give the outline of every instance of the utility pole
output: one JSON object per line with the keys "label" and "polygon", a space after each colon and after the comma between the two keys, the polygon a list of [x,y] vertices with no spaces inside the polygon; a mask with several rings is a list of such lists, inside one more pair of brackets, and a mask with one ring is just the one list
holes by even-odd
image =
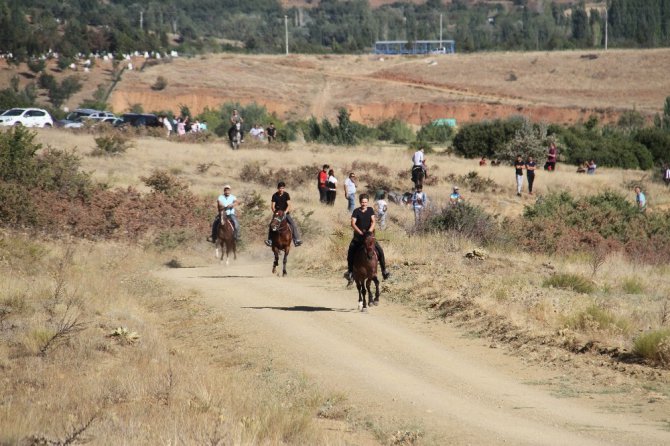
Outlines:
{"label": "utility pole", "polygon": [[440,50],[441,50],[443,46],[442,42],[443,38],[442,29],[443,31],[443,15],[444,14],[440,13]]}
{"label": "utility pole", "polygon": [[140,30],[143,31],[143,10],[140,10],[140,21],[139,19]]}
{"label": "utility pole", "polygon": [[609,20],[607,17],[607,3],[605,3],[605,51],[607,51],[607,22],[609,22]]}
{"label": "utility pole", "polygon": [[284,16],[285,20],[285,43],[286,53],[287,57],[289,55],[288,36],[288,16],[286,15]]}

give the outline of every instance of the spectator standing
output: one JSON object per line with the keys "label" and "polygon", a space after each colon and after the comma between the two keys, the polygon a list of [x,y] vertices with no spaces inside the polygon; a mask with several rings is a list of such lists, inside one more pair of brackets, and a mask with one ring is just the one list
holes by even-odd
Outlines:
{"label": "spectator standing", "polygon": [[523,185],[523,171],[525,164],[522,159],[522,155],[517,155],[516,160],[514,165],[515,169],[516,176],[517,196],[521,196]]}
{"label": "spectator standing", "polygon": [[640,186],[635,186],[634,190],[636,194],[636,202],[639,212],[644,213],[645,213],[647,206],[647,202],[645,194],[642,192]]}
{"label": "spectator standing", "polygon": [[172,124],[170,123],[170,119],[165,115],[163,115],[162,120],[163,125],[166,131],[166,137],[170,137],[173,130]]}
{"label": "spectator standing", "polygon": [[317,185],[319,193],[319,199],[321,203],[327,203],[327,189],[326,185],[328,178],[328,173],[329,165],[324,164],[321,171],[319,171],[317,178]]}
{"label": "spectator standing", "polygon": [[669,164],[665,164],[663,178],[666,185],[666,186],[670,186],[670,166]]}
{"label": "spectator standing", "polygon": [[557,150],[556,146],[554,142],[551,142],[549,147],[547,156],[547,160],[545,164],[545,170],[552,171],[556,170],[555,169],[557,156]]}
{"label": "spectator standing", "polygon": [[533,185],[535,177],[536,163],[532,156],[528,156],[528,160],[525,164],[527,180],[528,180],[528,190],[530,195],[533,195]]}
{"label": "spectator standing", "polygon": [[479,166],[483,166],[482,167],[487,165],[487,161],[485,156],[482,156],[479,162]]}
{"label": "spectator standing", "polygon": [[200,131],[203,132],[207,131],[208,129],[207,123],[204,119],[201,123],[200,121]]}
{"label": "spectator standing", "polygon": [[418,186],[413,194],[411,201],[414,212],[415,218],[415,226],[418,226],[422,220],[422,216],[424,209],[427,204],[427,199],[426,195],[422,190],[422,186]]}
{"label": "spectator standing", "polygon": [[268,142],[272,142],[276,140],[276,130],[277,132],[275,125],[271,122],[269,126],[267,127],[266,132]]}
{"label": "spectator standing", "polygon": [[355,198],[356,200],[356,176],[352,171],[347,178],[344,183],[344,188],[345,196],[347,200],[347,208],[349,212],[353,212],[356,207]]}
{"label": "spectator standing", "polygon": [[388,207],[386,200],[386,193],[385,191],[381,193],[380,198],[376,202],[376,207],[377,219],[382,230],[385,230],[386,226],[386,218]]}
{"label": "spectator standing", "polygon": [[185,135],[186,132],[185,127],[185,123],[183,119],[182,118],[178,118],[177,121],[177,132],[179,136],[181,136]]}
{"label": "spectator standing", "polygon": [[456,205],[457,205],[463,202],[463,199],[460,193],[459,187],[457,186],[453,186],[452,192],[449,197],[451,206]]}
{"label": "spectator standing", "polygon": [[335,201],[337,189],[337,180],[334,174],[334,170],[330,169],[328,173],[328,179],[326,184],[327,188],[327,204],[333,206]]}

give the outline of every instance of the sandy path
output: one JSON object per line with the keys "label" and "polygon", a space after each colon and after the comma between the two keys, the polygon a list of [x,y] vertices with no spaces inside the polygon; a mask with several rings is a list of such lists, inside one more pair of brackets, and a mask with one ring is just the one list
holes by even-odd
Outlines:
{"label": "sandy path", "polygon": [[483,346],[481,340],[464,338],[463,334],[444,324],[429,322],[398,305],[389,304],[382,293],[381,305],[364,314],[356,311],[356,291],[346,290],[340,282],[326,282],[303,277],[280,278],[270,275],[271,260],[260,262],[240,260],[228,267],[216,266],[165,270],[158,273],[184,287],[199,290],[208,304],[220,309],[250,348],[266,349],[272,357],[295,370],[304,372],[327,390],[343,392],[350,402],[366,413],[417,425],[426,433],[426,438],[444,444],[585,445],[609,444],[650,445],[670,444],[670,432],[631,413],[609,413],[596,402],[553,397],[546,389],[533,384],[548,378],[552,372],[522,365],[519,360]]}

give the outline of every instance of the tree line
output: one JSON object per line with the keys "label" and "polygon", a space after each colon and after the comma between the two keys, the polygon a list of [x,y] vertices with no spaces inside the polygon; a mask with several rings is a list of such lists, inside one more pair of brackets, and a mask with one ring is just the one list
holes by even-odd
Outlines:
{"label": "tree line", "polygon": [[136,0],[113,0],[102,2],[91,0],[0,0],[0,53],[12,55],[12,60],[21,61],[53,51],[68,57],[81,53],[128,53],[134,51],[163,51],[176,46],[180,51],[192,54],[225,50],[270,53],[284,52],[285,15],[287,19],[291,51],[313,53],[358,53],[370,51],[375,40],[440,40],[440,17],[443,23],[442,38],[455,40],[457,51],[504,50],[552,50],[578,48],[600,48],[604,46],[606,21],[608,30],[608,45],[612,47],[663,47],[670,43],[670,0],[612,0],[587,7],[583,1],[571,3],[519,0],[494,4],[456,0],[446,5],[440,0],[429,0],[421,4],[399,2],[372,9],[367,0],[323,0],[309,8],[283,8],[279,0],[171,0],[140,2]]}

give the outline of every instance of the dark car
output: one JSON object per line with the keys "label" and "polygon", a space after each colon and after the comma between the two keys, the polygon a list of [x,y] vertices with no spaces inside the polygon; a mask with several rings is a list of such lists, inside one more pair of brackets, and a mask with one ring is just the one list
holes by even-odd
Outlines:
{"label": "dark car", "polygon": [[152,114],[125,113],[121,116],[122,122],[118,123],[121,125],[129,125],[135,127],[140,127],[144,126],[149,127],[159,127],[163,125],[159,120],[157,115]]}

